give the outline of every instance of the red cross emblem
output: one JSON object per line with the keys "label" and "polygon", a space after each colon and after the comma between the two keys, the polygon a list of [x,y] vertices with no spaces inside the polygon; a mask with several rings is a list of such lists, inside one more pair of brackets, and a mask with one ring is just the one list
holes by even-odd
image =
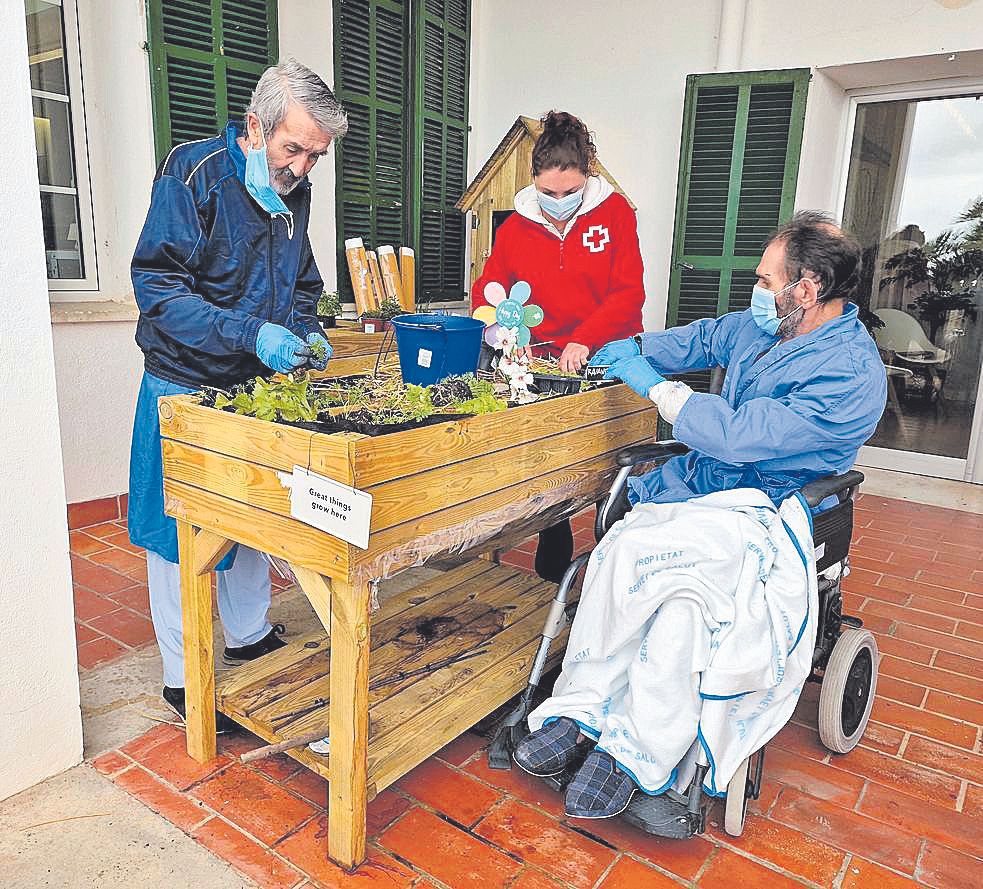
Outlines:
{"label": "red cross emblem", "polygon": [[583,234],[583,245],[592,252],[602,252],[606,244],[610,243],[610,236],[607,228],[600,225],[593,225]]}

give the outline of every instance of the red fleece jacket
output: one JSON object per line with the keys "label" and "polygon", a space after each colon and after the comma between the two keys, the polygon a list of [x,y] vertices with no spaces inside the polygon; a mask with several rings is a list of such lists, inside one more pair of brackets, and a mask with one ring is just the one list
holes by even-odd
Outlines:
{"label": "red fleece jacket", "polygon": [[494,248],[472,290],[472,307],[486,304],[483,293],[486,284],[496,280],[508,290],[515,281],[526,280],[533,290],[529,302],[541,306],[545,316],[543,322],[532,330],[532,342],[556,341],[548,350],[557,356],[570,341],[586,346],[593,352],[611,340],[629,337],[642,331],[643,266],[639,248],[635,213],[622,195],[613,192],[595,207],[577,218],[563,239],[541,223],[514,212],[497,230]]}

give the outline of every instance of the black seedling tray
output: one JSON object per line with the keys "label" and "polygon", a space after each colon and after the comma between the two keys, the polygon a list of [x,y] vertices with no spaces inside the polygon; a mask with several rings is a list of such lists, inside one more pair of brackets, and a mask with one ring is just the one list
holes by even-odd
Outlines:
{"label": "black seedling tray", "polygon": [[579,377],[532,373],[533,380],[532,388],[541,394],[549,394],[566,395],[579,393],[584,380]]}

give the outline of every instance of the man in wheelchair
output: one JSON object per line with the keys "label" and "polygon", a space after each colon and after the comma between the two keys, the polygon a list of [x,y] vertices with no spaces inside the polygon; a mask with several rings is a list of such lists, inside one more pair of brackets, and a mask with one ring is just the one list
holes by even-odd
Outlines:
{"label": "man in wheelchair", "polygon": [[[674,424],[675,440],[692,449],[627,482],[632,510],[607,533],[591,555],[559,679],[551,696],[529,715],[530,733],[515,747],[514,760],[532,775],[553,776],[578,767],[566,790],[566,813],[571,817],[604,818],[623,812],[639,789],[650,795],[683,791],[695,778],[708,794],[720,796],[740,764],[784,726],[812,669],[818,606],[811,512],[797,492],[807,483],[848,469],[875,428],[886,403],[886,375],[874,343],[859,320],[857,306],[849,302],[859,280],[860,246],[822,214],[805,212],[777,230],[765,244],[748,310],[607,344],[590,361],[658,405],[661,417]],[[720,395],[700,393],[664,375],[721,367],[728,369]]]}

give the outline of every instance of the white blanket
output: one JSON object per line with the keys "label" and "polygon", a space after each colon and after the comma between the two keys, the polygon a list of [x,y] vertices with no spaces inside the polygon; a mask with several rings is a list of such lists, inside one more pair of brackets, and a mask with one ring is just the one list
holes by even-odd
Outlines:
{"label": "white blanket", "polygon": [[742,760],[766,743],[788,721],[812,666],[818,603],[810,514],[799,496],[792,496],[777,510],[764,493],[750,488],[715,493],[682,503],[639,505],[610,530],[592,554],[555,693],[528,717],[532,731],[558,715],[571,717],[627,770],[645,792],[656,794],[672,786],[682,791],[692,778],[697,751],[701,746],[710,765],[704,785],[707,792],[720,796]]}

